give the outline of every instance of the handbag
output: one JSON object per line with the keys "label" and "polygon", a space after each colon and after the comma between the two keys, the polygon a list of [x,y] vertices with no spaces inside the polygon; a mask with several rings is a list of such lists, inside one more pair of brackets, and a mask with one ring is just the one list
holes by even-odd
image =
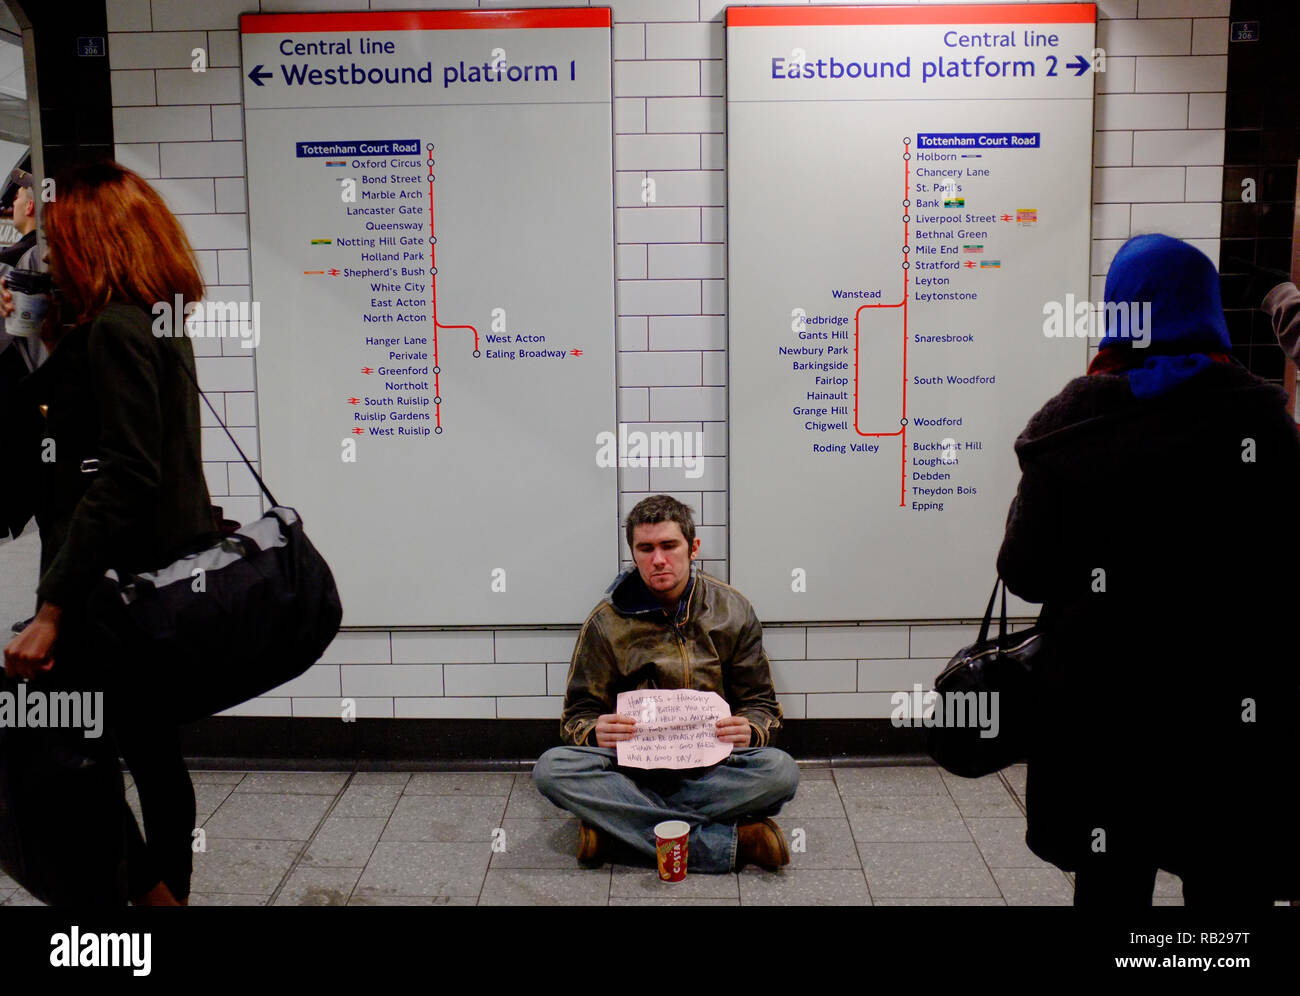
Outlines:
{"label": "handbag", "polygon": [[89,595],[85,624],[113,663],[115,683],[124,694],[121,700],[177,725],[204,718],[262,694],[298,676],[318,661],[339,630],[342,608],[334,578],[325,560],[307,538],[299,514],[276,500],[183,362],[179,364],[225,431],[272,507],[259,519],[230,533],[205,536],[175,561],[159,569],[137,573],[108,569]]}
{"label": "handbag", "polygon": [[[1006,585],[999,576],[995,582],[976,642],[959,650],[935,679],[936,698],[934,724],[928,729],[928,749],[933,759],[946,770],[961,777],[975,778],[992,774],[1024,758],[1029,747],[1032,713],[1030,680],[1033,667],[1041,666],[1043,648],[1042,631],[1038,622],[1031,629],[1007,634]],[[1000,627],[996,639],[988,638],[993,610],[1000,586],[1002,590]]]}

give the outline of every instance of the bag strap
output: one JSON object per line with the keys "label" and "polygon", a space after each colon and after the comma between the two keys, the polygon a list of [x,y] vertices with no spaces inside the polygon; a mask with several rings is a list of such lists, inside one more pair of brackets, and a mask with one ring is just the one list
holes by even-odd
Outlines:
{"label": "bag strap", "polygon": [[[978,638],[978,645],[982,646],[987,642],[994,606],[999,587],[1002,583],[1000,576],[995,579],[995,583],[986,608]],[[1005,590],[1003,600],[1003,607],[1002,628],[1005,633]]]}
{"label": "bag strap", "polygon": [[183,358],[178,352],[177,357],[178,365],[189,379],[225,432],[259,486],[273,507],[279,507],[279,503],[264,482],[262,478],[254,468],[235,438],[216,411],[213,405],[199,386],[196,377],[183,362]]}
{"label": "bag strap", "polygon": [[1007,595],[1007,587],[1004,581],[1000,579],[1002,588],[1001,613],[998,645],[1000,649],[1005,645],[1007,632],[1007,607],[1006,603]]}

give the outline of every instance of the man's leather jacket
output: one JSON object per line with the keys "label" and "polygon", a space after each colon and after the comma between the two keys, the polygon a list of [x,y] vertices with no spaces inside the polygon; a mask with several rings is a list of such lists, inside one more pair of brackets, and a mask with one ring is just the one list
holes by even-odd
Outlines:
{"label": "man's leather jacket", "polygon": [[596,747],[594,728],[599,715],[614,713],[618,692],[647,688],[686,688],[719,693],[728,702],[733,714],[745,717],[751,725],[751,747],[770,746],[783,718],[771,680],[769,662],[763,647],[761,626],[749,601],[734,588],[700,571],[695,570],[674,616],[664,609],[633,567],[618,576],[583,625],[576,644],[569,673],[561,733],[564,744]]}

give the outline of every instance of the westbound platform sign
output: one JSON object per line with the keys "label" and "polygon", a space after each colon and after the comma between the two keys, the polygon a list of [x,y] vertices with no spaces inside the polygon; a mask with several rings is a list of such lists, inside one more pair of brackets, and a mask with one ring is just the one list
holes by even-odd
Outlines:
{"label": "westbound platform sign", "polygon": [[615,429],[611,12],[605,8],[504,11],[259,14],[241,16],[253,292],[263,324],[255,360],[262,470],[273,491],[295,504],[338,579],[347,625],[399,626],[580,622],[618,565],[616,471],[597,464],[597,436]]}
{"label": "westbound platform sign", "polygon": [[729,7],[727,12],[728,244],[731,582],[750,597],[763,620],[810,621],[968,618],[982,613],[1019,468],[1011,444],[1035,410],[1086,367],[1087,334],[1047,323],[1054,302],[1086,302],[1089,289],[1091,162],[1095,52],[1094,4],[1030,4],[884,7]]}

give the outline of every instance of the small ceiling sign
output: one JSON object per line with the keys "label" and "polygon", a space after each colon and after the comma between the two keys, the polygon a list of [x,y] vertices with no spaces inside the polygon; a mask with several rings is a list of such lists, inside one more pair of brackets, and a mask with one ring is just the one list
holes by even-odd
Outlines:
{"label": "small ceiling sign", "polygon": [[1232,42],[1258,41],[1260,36],[1259,21],[1240,21],[1230,23],[1230,38]]}

